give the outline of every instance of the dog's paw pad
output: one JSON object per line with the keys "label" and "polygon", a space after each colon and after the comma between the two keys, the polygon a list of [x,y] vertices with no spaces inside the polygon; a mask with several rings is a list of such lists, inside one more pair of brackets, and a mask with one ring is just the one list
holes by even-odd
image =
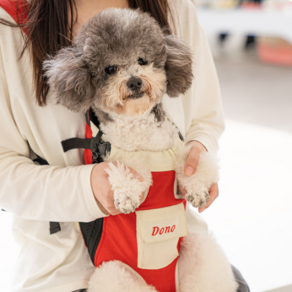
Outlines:
{"label": "dog's paw pad", "polygon": [[204,192],[199,192],[195,194],[187,194],[186,196],[186,200],[192,204],[192,206],[197,207],[195,208],[200,208],[205,206],[210,198],[210,196],[208,192],[206,191],[202,191]]}
{"label": "dog's paw pad", "polygon": [[120,195],[116,196],[114,203],[115,203],[115,207],[121,211],[121,213],[126,214],[128,214],[134,212],[137,207],[139,206],[140,202],[140,201],[136,199],[136,200],[124,194],[118,194]]}
{"label": "dog's paw pad", "polygon": [[206,202],[208,202],[210,198],[209,192],[205,192],[205,196]]}

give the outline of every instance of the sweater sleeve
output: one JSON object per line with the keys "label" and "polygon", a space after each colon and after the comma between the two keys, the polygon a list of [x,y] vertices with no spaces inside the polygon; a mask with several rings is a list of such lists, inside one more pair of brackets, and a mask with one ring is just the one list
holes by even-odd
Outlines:
{"label": "sweater sleeve", "polygon": [[[0,208],[26,219],[37,220],[67,222],[79,221],[88,222],[105,216],[97,206],[91,187],[90,180],[92,165],[70,166],[66,167],[62,166],[45,166],[35,165],[30,158],[30,148],[26,139],[18,128],[16,121],[16,114],[11,104],[10,88],[7,81],[17,77],[10,75],[10,62],[8,67],[3,65],[6,57],[3,52],[7,52],[7,47],[11,38],[4,36],[15,34],[16,29],[5,27],[1,25],[0,42],[0,113],[1,120],[0,127]],[[2,10],[0,14],[0,18],[4,16],[11,21],[6,13]]]}
{"label": "sweater sleeve", "polygon": [[170,0],[172,9],[176,32],[179,37],[190,45],[193,51],[193,73],[194,77],[192,85],[188,91],[182,98],[185,116],[185,122],[186,128],[185,141],[188,142],[192,140],[196,140],[200,142],[210,151],[215,152],[218,148],[218,140],[225,127],[224,120],[220,89],[217,74],[212,56],[205,33],[199,24],[194,4],[189,0]]}

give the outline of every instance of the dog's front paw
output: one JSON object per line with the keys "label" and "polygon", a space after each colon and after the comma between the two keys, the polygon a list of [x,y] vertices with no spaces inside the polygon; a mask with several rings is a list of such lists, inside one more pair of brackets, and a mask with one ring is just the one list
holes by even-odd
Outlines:
{"label": "dog's front paw", "polygon": [[139,197],[137,197],[135,193],[132,193],[130,192],[134,190],[129,189],[126,193],[123,193],[118,190],[115,190],[114,194],[115,202],[114,200],[115,207],[121,211],[122,213],[127,214],[134,212],[135,209],[140,205],[140,201]]}
{"label": "dog's front paw", "polygon": [[117,163],[117,166],[112,163],[109,163],[110,169],[105,170],[109,175],[109,181],[111,185],[114,192],[114,199],[115,207],[125,214],[128,214],[134,211],[140,205],[142,194],[147,190],[148,186],[148,181],[145,180],[140,182],[138,174],[133,174],[129,168],[120,163]]}
{"label": "dog's front paw", "polygon": [[179,184],[185,189],[187,193],[185,197],[187,201],[191,203],[193,207],[199,208],[204,207],[207,203],[210,198],[209,191],[211,185],[219,180],[219,174],[217,160],[216,156],[208,152],[200,155],[200,159],[195,173],[191,176],[186,176],[184,172],[185,162],[188,156],[189,150],[189,146],[182,150],[178,157],[176,168],[176,173]]}
{"label": "dog's front paw", "polygon": [[193,193],[191,191],[190,193],[188,192],[185,197],[187,201],[191,203],[193,207],[200,208],[204,207],[210,198],[209,192],[207,188],[203,187]]}

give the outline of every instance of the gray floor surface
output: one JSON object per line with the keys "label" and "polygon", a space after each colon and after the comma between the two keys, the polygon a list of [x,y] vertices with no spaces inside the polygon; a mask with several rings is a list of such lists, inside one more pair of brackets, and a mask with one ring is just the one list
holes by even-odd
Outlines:
{"label": "gray floor surface", "polygon": [[216,64],[222,91],[222,96],[226,117],[233,120],[245,122],[286,131],[292,133],[292,68],[265,64],[258,60],[255,54],[251,54],[232,57],[222,57],[216,59]]}

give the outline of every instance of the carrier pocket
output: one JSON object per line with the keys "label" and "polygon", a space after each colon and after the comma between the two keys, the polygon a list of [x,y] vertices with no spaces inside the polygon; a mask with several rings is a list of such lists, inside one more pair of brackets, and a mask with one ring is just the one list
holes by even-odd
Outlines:
{"label": "carrier pocket", "polygon": [[180,202],[180,204],[168,207],[149,210],[136,211],[137,221],[137,234],[138,256],[138,267],[142,269],[160,269],[169,265],[172,261],[178,257],[178,249],[177,247],[179,238],[187,235],[188,233],[187,224],[185,214],[184,204]]}

